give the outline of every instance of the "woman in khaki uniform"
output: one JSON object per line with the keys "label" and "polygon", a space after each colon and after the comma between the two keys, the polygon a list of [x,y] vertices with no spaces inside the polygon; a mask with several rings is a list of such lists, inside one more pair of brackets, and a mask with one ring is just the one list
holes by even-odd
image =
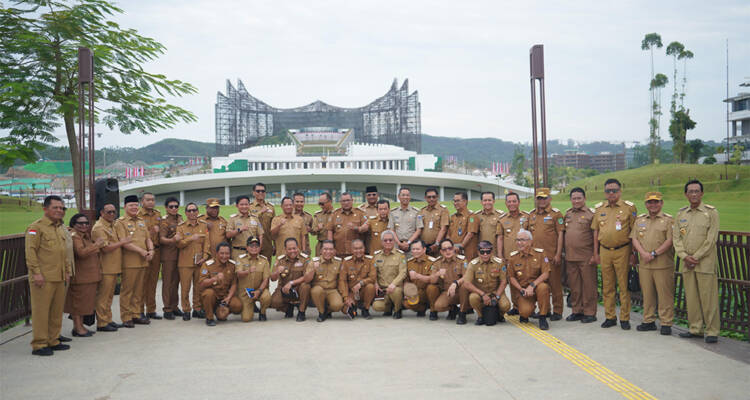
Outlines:
{"label": "woman in khaki uniform", "polygon": [[85,328],[83,324],[83,316],[94,314],[97,287],[101,277],[101,267],[99,257],[100,248],[106,243],[100,238],[96,242],[92,241],[89,231],[90,222],[85,215],[79,213],[72,217],[69,224],[74,230],[72,235],[75,258],[75,272],[71,280],[66,299],[64,311],[70,314],[74,323],[72,335],[78,337],[90,337],[95,333]]}

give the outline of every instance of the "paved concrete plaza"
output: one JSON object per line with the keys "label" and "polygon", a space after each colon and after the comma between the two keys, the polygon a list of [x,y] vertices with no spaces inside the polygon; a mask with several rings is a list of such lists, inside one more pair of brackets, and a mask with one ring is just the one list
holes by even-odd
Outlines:
{"label": "paved concrete plaza", "polygon": [[[553,321],[547,334],[537,329],[536,325],[518,324],[515,319],[492,327],[474,326],[475,315],[470,315],[468,325],[458,326],[444,317],[433,322],[407,311],[401,320],[377,316],[372,320],[348,320],[340,314],[323,323],[316,323],[317,310],[309,307],[305,323],[285,320],[281,314],[269,309],[268,322],[241,323],[236,315],[210,329],[202,319],[161,321],[113,333],[100,332],[90,338],[75,338],[69,351],[57,352],[51,357],[31,356],[29,327],[19,326],[1,334],[0,357],[1,361],[0,399],[267,399],[387,398],[434,399],[442,398],[511,399],[747,399],[750,392],[750,344],[720,338],[719,344],[710,346],[696,339],[661,336],[656,332],[641,333],[634,330],[639,314],[633,314],[633,331],[599,328],[604,312],[600,307],[597,323],[584,325],[577,322]],[[62,333],[69,337],[73,322],[65,318]]]}

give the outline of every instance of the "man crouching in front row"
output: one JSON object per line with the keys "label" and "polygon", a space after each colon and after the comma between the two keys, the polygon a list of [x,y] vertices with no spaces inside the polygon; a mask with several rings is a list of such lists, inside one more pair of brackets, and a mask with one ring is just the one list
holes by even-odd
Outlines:
{"label": "man crouching in front row", "polygon": [[550,289],[547,281],[550,271],[550,262],[544,255],[544,249],[531,248],[532,233],[522,228],[517,234],[516,241],[518,250],[511,252],[507,263],[509,279],[512,286],[519,290],[520,294],[518,306],[520,318],[520,322],[528,322],[528,317],[535,311],[535,306],[539,306],[539,328],[543,330],[549,329],[546,317],[549,311],[550,301]]}
{"label": "man crouching in front row", "polygon": [[230,243],[222,242],[216,246],[216,257],[205,262],[200,268],[199,286],[201,290],[201,298],[202,304],[206,312],[206,324],[209,326],[216,326],[216,320],[213,315],[220,320],[225,321],[230,312],[238,315],[242,310],[242,304],[239,298],[234,296],[237,287],[237,283],[235,269],[235,261],[230,259],[231,251]]}

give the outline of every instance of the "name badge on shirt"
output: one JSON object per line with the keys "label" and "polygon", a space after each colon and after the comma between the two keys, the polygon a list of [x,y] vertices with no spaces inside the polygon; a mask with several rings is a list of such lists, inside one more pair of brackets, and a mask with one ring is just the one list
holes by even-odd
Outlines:
{"label": "name badge on shirt", "polygon": [[616,231],[620,231],[622,229],[622,225],[620,221],[618,219],[615,224],[615,227]]}
{"label": "name badge on shirt", "polygon": [[430,221],[428,225],[428,229],[433,229],[434,225],[434,221]]}

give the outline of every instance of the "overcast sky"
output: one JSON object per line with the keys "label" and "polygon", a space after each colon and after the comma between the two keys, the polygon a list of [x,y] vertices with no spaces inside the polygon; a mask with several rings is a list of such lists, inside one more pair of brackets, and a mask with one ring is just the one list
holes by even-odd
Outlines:
{"label": "overcast sky", "polygon": [[644,141],[648,135],[650,66],[648,53],[639,49],[644,33],[660,32],[665,46],[656,53],[656,70],[670,77],[670,85],[663,94],[662,138],[668,139],[668,113],[673,61],[663,53],[669,41],[680,41],[696,55],[689,63],[686,104],[698,126],[688,137],[719,140],[726,136],[725,96],[726,92],[725,40],[730,39],[730,95],[737,94],[741,81],[750,74],[750,1],[524,1],[520,2],[366,1],[194,1],[130,0],[119,2],[126,14],[116,17],[123,27],[132,28],[165,44],[168,52],[146,69],[194,84],[200,93],[174,102],[196,113],[198,122],[148,136],[105,133],[96,146],[140,146],[170,137],[213,142],[215,93],[225,91],[226,80],[242,80],[251,94],[273,106],[283,108],[301,106],[317,100],[344,107],[360,107],[386,93],[393,79],[409,79],[410,91],[419,91],[423,134],[458,137],[493,137],[513,141],[530,141],[531,130],[528,52],[533,43],[545,45],[548,137],[554,139]]}

